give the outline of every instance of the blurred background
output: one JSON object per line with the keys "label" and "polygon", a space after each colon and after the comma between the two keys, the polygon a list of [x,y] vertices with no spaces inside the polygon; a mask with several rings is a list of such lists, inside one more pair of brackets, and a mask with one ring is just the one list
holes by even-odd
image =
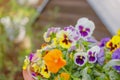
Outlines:
{"label": "blurred background", "polygon": [[[111,37],[119,27],[117,26],[120,24],[115,23],[117,27],[116,28],[114,24],[111,24],[112,20],[115,22],[119,20],[120,18],[115,15],[118,11],[119,6],[115,6],[115,4],[120,5],[115,0],[113,5],[112,0],[66,0],[0,0],[0,80],[23,80],[22,73],[22,67],[23,61],[26,55],[27,55],[31,52],[35,52],[35,50],[40,48],[40,45],[44,42],[43,39],[43,33],[50,27],[60,27],[62,28],[71,25],[75,25],[77,20],[82,17],[86,17],[93,21],[94,21],[96,28],[94,32],[93,36],[98,40],[105,37]],[[116,8],[116,13],[114,8],[114,7]],[[114,14],[113,12],[112,10],[114,10]],[[112,7],[107,7],[110,6]]]}

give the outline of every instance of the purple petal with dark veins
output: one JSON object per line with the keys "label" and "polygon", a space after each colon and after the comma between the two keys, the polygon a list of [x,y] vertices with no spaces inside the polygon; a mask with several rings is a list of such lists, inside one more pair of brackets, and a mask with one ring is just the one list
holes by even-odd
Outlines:
{"label": "purple petal with dark veins", "polygon": [[81,36],[85,37],[86,36],[89,34],[85,31],[80,31]]}

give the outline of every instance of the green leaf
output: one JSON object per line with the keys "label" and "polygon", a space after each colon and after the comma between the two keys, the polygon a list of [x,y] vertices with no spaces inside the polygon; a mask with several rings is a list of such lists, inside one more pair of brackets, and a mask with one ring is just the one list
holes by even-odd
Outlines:
{"label": "green leaf", "polygon": [[113,59],[115,60],[111,60],[102,68],[105,70],[109,70],[110,68],[111,67],[116,66],[120,66],[120,60],[118,59]]}
{"label": "green leaf", "polygon": [[91,80],[91,78],[89,74],[87,74],[88,70],[88,67],[84,68],[81,72],[82,76],[82,80]]}
{"label": "green leaf", "polygon": [[76,78],[72,79],[75,80],[80,80],[82,79]]}
{"label": "green leaf", "polygon": [[79,71],[77,71],[73,74],[71,74],[75,77],[80,77],[81,76]]}
{"label": "green leaf", "polygon": [[99,76],[103,74],[98,71],[94,69],[93,72],[95,76]]}
{"label": "green leaf", "polygon": [[105,74],[101,74],[100,76],[95,79],[96,80],[109,80],[108,77],[107,78]]}
{"label": "green leaf", "polygon": [[113,70],[108,73],[109,75],[110,80],[119,80],[120,78],[120,74],[119,74],[115,71]]}

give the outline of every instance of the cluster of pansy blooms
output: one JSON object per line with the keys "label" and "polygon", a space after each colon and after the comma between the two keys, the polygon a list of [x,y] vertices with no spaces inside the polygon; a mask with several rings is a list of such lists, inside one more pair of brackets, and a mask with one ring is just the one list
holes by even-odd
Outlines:
{"label": "cluster of pansy blooms", "polygon": [[90,20],[86,18],[80,18],[75,26],[75,27],[71,25],[62,29],[55,27],[49,28],[44,34],[44,38],[45,42],[46,43],[42,44],[41,49],[38,49],[35,53],[31,53],[30,55],[25,57],[23,68],[23,75],[25,80],[119,80],[120,78],[120,30],[114,37],[113,35],[112,39],[108,38],[103,38],[100,42],[98,41],[93,37],[92,36],[93,30],[94,32],[95,27],[94,23]]}

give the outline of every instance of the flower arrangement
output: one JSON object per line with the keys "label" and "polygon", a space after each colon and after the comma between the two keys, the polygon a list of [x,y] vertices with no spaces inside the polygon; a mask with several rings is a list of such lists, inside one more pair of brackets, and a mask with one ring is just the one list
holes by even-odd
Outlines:
{"label": "flower arrangement", "polygon": [[41,49],[38,49],[35,53],[31,53],[30,55],[25,57],[23,68],[23,75],[25,80],[119,80],[120,78],[120,29],[117,34],[110,39],[111,38],[104,38],[100,41],[98,41],[92,37],[92,34],[95,28],[95,27],[94,23],[90,20],[86,18],[80,18],[75,26],[76,27],[71,26],[71,25],[62,29],[55,27],[49,28],[44,34],[44,39],[46,43],[44,43],[41,47]]}

